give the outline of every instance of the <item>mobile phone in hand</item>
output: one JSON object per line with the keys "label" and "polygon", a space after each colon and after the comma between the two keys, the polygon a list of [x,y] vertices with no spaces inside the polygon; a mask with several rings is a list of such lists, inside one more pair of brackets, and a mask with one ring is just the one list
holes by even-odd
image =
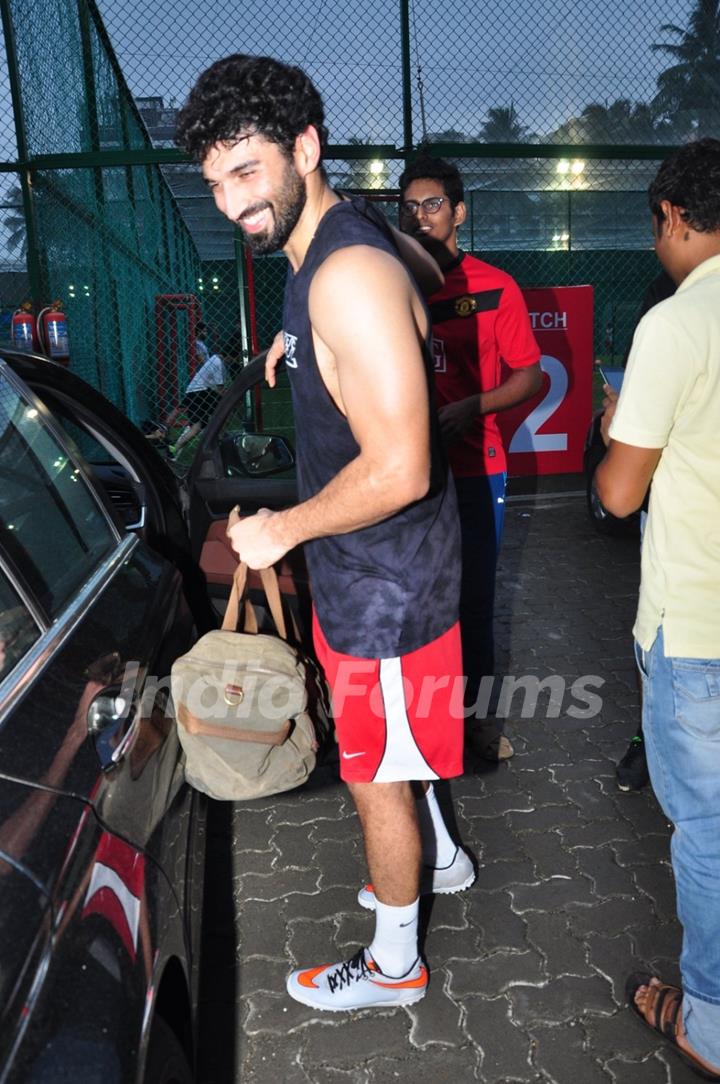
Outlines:
{"label": "mobile phone in hand", "polygon": [[624,369],[614,369],[598,366],[598,370],[604,383],[610,386],[616,393],[620,392],[624,376]]}

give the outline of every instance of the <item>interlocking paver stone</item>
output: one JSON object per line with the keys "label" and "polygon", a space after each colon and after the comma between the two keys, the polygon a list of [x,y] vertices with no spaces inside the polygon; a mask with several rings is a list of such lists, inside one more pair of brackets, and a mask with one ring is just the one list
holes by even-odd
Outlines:
{"label": "interlocking paver stone", "polygon": [[462,1009],[459,1004],[453,1001],[449,993],[449,974],[443,969],[436,969],[433,973],[433,982],[435,996],[431,999],[427,997],[416,1005],[409,1007],[407,1011],[412,1021],[410,1040],[413,1046],[423,1049],[431,1045],[441,1045],[452,1048],[457,1044],[462,1032]]}
{"label": "interlocking paver stone", "polygon": [[510,1002],[504,997],[489,999],[474,997],[467,999],[464,1004],[467,1012],[466,1030],[483,1055],[481,1075],[490,1084],[502,1077],[512,1076],[522,1080],[530,1078],[532,1073],[530,1060],[531,1041],[528,1035],[510,1019]]}
{"label": "interlocking paver stone", "polygon": [[534,809],[509,813],[508,817],[512,830],[519,832],[544,832],[550,829],[583,823],[585,819],[578,808],[569,802],[565,804],[539,806]]}
{"label": "interlocking paver stone", "polygon": [[642,1027],[636,1017],[623,1009],[619,1009],[616,1013],[608,1017],[596,1017],[586,1022],[585,1029],[590,1050],[603,1062],[616,1056],[618,1049],[622,1049],[624,1058],[640,1062],[662,1046],[662,1039],[647,1027]]}
{"label": "interlocking paver stone", "polygon": [[555,829],[543,832],[534,832],[526,831],[518,836],[524,851],[531,858],[538,880],[562,875],[573,878],[578,874],[577,856],[566,843],[565,834],[567,829],[563,828],[562,833]]}
{"label": "interlocking paver stone", "polygon": [[570,933],[567,915],[542,912],[529,912],[523,916],[526,924],[528,942],[540,952],[544,959],[544,967],[549,977],[554,978],[563,975],[591,976],[595,973],[587,961],[587,943],[576,938]]}
{"label": "interlocking paver stone", "polygon": [[[617,818],[613,821],[607,820],[595,821],[576,827],[564,827],[562,835],[564,843],[569,847],[599,847],[610,842],[632,841],[636,844],[636,838],[631,825],[625,819],[621,820]],[[618,865],[625,865],[618,856],[618,849],[614,848]]]}
{"label": "interlocking paver stone", "polygon": [[573,848],[581,872],[591,880],[594,894],[599,897],[616,895],[639,896],[644,894],[638,890],[638,885],[628,869],[624,869],[618,865],[615,855],[611,848],[606,847],[577,847]]}
{"label": "interlocking paver stone", "polygon": [[426,1080],[438,1084],[472,1084],[473,1081],[482,1079],[479,1075],[478,1065],[480,1058],[479,1052],[469,1043],[455,1050],[426,1048],[422,1052],[416,1051],[413,1059],[381,1058],[374,1058],[366,1062],[364,1069],[368,1072],[367,1084],[399,1084],[404,1081]]}
{"label": "interlocking paver stone", "polygon": [[600,900],[596,905],[590,907],[569,905],[571,912],[570,920],[571,928],[576,934],[581,935],[596,932],[611,934],[621,930],[644,926],[653,919],[649,898],[626,898],[612,897]]}
{"label": "interlocking paver stone", "polygon": [[650,1057],[642,1061],[635,1062],[617,1058],[608,1060],[604,1066],[611,1073],[616,1084],[666,1084],[668,1078],[666,1064],[654,1057]]}
{"label": "interlocking paver stone", "polygon": [[488,954],[498,949],[515,949],[523,952],[527,948],[525,924],[521,917],[512,911],[512,896],[507,891],[485,892],[477,890],[468,894],[467,902],[469,921],[482,931],[481,942],[484,952]]}
{"label": "interlocking paver stone", "polygon": [[639,830],[632,825],[632,812],[629,812],[622,817],[641,837],[641,842],[637,841],[620,842],[612,844],[619,865],[630,867],[653,866],[659,862],[668,861],[670,853],[670,843],[668,833],[658,834],[641,834]]}
{"label": "interlocking paver stone", "polygon": [[632,876],[640,891],[651,898],[653,909],[660,921],[672,921],[676,916],[675,901],[675,883],[671,868],[669,863],[659,863],[654,866],[639,866],[633,869]]}
{"label": "interlocking paver stone", "polygon": [[[560,714],[548,717],[548,692],[540,692],[531,718],[522,718],[522,690],[516,691],[512,716],[505,725],[517,755],[505,764],[472,763],[463,777],[437,787],[441,805],[452,799],[456,835],[481,864],[476,885],[461,895],[422,900],[420,937],[433,976],[425,1001],[403,1010],[328,1015],[297,1004],[284,994],[288,969],[342,960],[372,938],[374,918],[357,906],[356,891],[366,878],[359,821],[331,763],[297,793],[211,810],[206,943],[201,997],[203,1009],[200,1084],[409,1084],[426,1079],[443,1084],[689,1084],[696,1077],[624,1005],[624,978],[640,966],[656,966],[667,980],[674,981],[681,938],[669,868],[669,828],[649,789],[625,796],[615,789],[614,766],[637,726],[639,703],[630,642],[639,573],[636,540],[605,538],[592,533],[581,499],[558,498],[508,505],[497,597],[498,668],[510,675],[563,676],[567,683]],[[569,687],[583,674],[601,677],[598,714],[577,718],[568,709],[583,707]]]}
{"label": "interlocking paver stone", "polygon": [[585,1084],[610,1084],[612,1079],[610,1075],[585,1048],[583,1031],[581,1027],[571,1024],[561,1026],[537,1027],[532,1029],[534,1044],[534,1064],[543,1071],[553,1084],[571,1084],[576,1081]]}
{"label": "interlocking paver stone", "polygon": [[547,981],[542,956],[536,951],[528,950],[524,952],[510,952],[498,951],[486,956],[470,960],[450,959],[446,966],[450,976],[449,990],[454,998],[461,998],[482,990],[484,994],[493,995],[503,993],[512,985],[520,982],[542,984]]}
{"label": "interlocking paver stone", "polygon": [[537,878],[531,860],[525,858],[507,859],[489,863],[480,870],[477,882],[478,889],[489,890],[503,888],[517,884],[531,884],[536,882]]}
{"label": "interlocking paver stone", "polygon": [[565,976],[551,980],[540,988],[517,984],[511,988],[508,995],[512,1005],[512,1020],[531,1028],[536,1021],[547,1023],[560,1023],[569,1022],[588,1013],[612,1014],[616,1008],[611,995],[611,986],[607,980],[597,975],[588,978]]}
{"label": "interlocking paver stone", "polygon": [[369,1010],[362,1013],[332,1015],[329,1022],[320,1026],[306,1029],[305,1053],[303,1063],[307,1070],[315,1065],[326,1065],[353,1066],[374,1054],[391,1055],[408,1048],[412,1020],[402,1008],[388,1011]]}
{"label": "interlocking paver stone", "polygon": [[641,962],[634,954],[632,940],[629,934],[621,933],[616,935],[590,934],[585,937],[589,963],[612,983],[614,1000],[619,1005],[625,1005],[625,980],[630,973],[640,968]]}
{"label": "interlocking paver stone", "polygon": [[[288,1057],[286,1051],[276,1045],[275,1041],[264,1036],[259,1038],[252,1038],[246,1045],[244,1042],[240,1053],[244,1071],[256,1084],[275,1084],[282,1080],[284,1084],[331,1084],[331,1077],[313,1079],[306,1074],[299,1062]],[[222,1084],[224,1077],[219,1077],[216,1084]],[[333,1084],[340,1084],[340,1079],[336,1078]],[[356,1084],[346,1079],[345,1084]],[[241,1079],[238,1073],[237,1080]]]}
{"label": "interlocking paver stone", "polygon": [[520,914],[530,911],[556,911],[570,905],[581,904],[592,905],[596,899],[590,879],[579,874],[573,877],[562,875],[556,875],[551,878],[532,885],[522,885],[512,886],[510,890],[513,902],[513,910]]}

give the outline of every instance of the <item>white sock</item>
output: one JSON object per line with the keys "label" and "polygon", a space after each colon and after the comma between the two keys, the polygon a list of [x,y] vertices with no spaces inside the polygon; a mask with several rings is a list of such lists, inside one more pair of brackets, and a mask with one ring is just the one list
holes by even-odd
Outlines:
{"label": "white sock", "polygon": [[419,898],[408,906],[391,906],[375,900],[375,935],[369,947],[370,954],[385,976],[393,978],[400,978],[407,974],[418,957],[417,934],[419,903]]}
{"label": "white sock", "polygon": [[457,846],[450,836],[446,827],[443,816],[435,795],[432,783],[429,783],[427,791],[423,799],[417,800],[417,813],[423,845],[423,859],[429,865],[435,868],[445,868],[451,865],[457,850]]}

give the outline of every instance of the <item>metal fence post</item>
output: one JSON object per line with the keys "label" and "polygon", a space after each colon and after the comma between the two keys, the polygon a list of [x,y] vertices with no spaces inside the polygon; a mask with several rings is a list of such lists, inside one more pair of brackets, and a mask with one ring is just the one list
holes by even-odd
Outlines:
{"label": "metal fence post", "polygon": [[400,0],[401,31],[402,73],[403,121],[403,148],[406,159],[413,147],[412,112],[411,54],[410,49],[410,31],[409,0]]}

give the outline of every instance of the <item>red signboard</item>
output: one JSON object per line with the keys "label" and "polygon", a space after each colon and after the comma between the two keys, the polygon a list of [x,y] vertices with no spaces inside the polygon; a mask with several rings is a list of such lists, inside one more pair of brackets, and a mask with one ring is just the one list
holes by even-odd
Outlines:
{"label": "red signboard", "polygon": [[522,291],[527,304],[534,332],[542,353],[543,386],[536,396],[514,408],[497,415],[506,449],[509,476],[577,472],[582,471],[584,443],[592,412],[593,336],[593,289],[590,285],[569,287],[529,288]]}

